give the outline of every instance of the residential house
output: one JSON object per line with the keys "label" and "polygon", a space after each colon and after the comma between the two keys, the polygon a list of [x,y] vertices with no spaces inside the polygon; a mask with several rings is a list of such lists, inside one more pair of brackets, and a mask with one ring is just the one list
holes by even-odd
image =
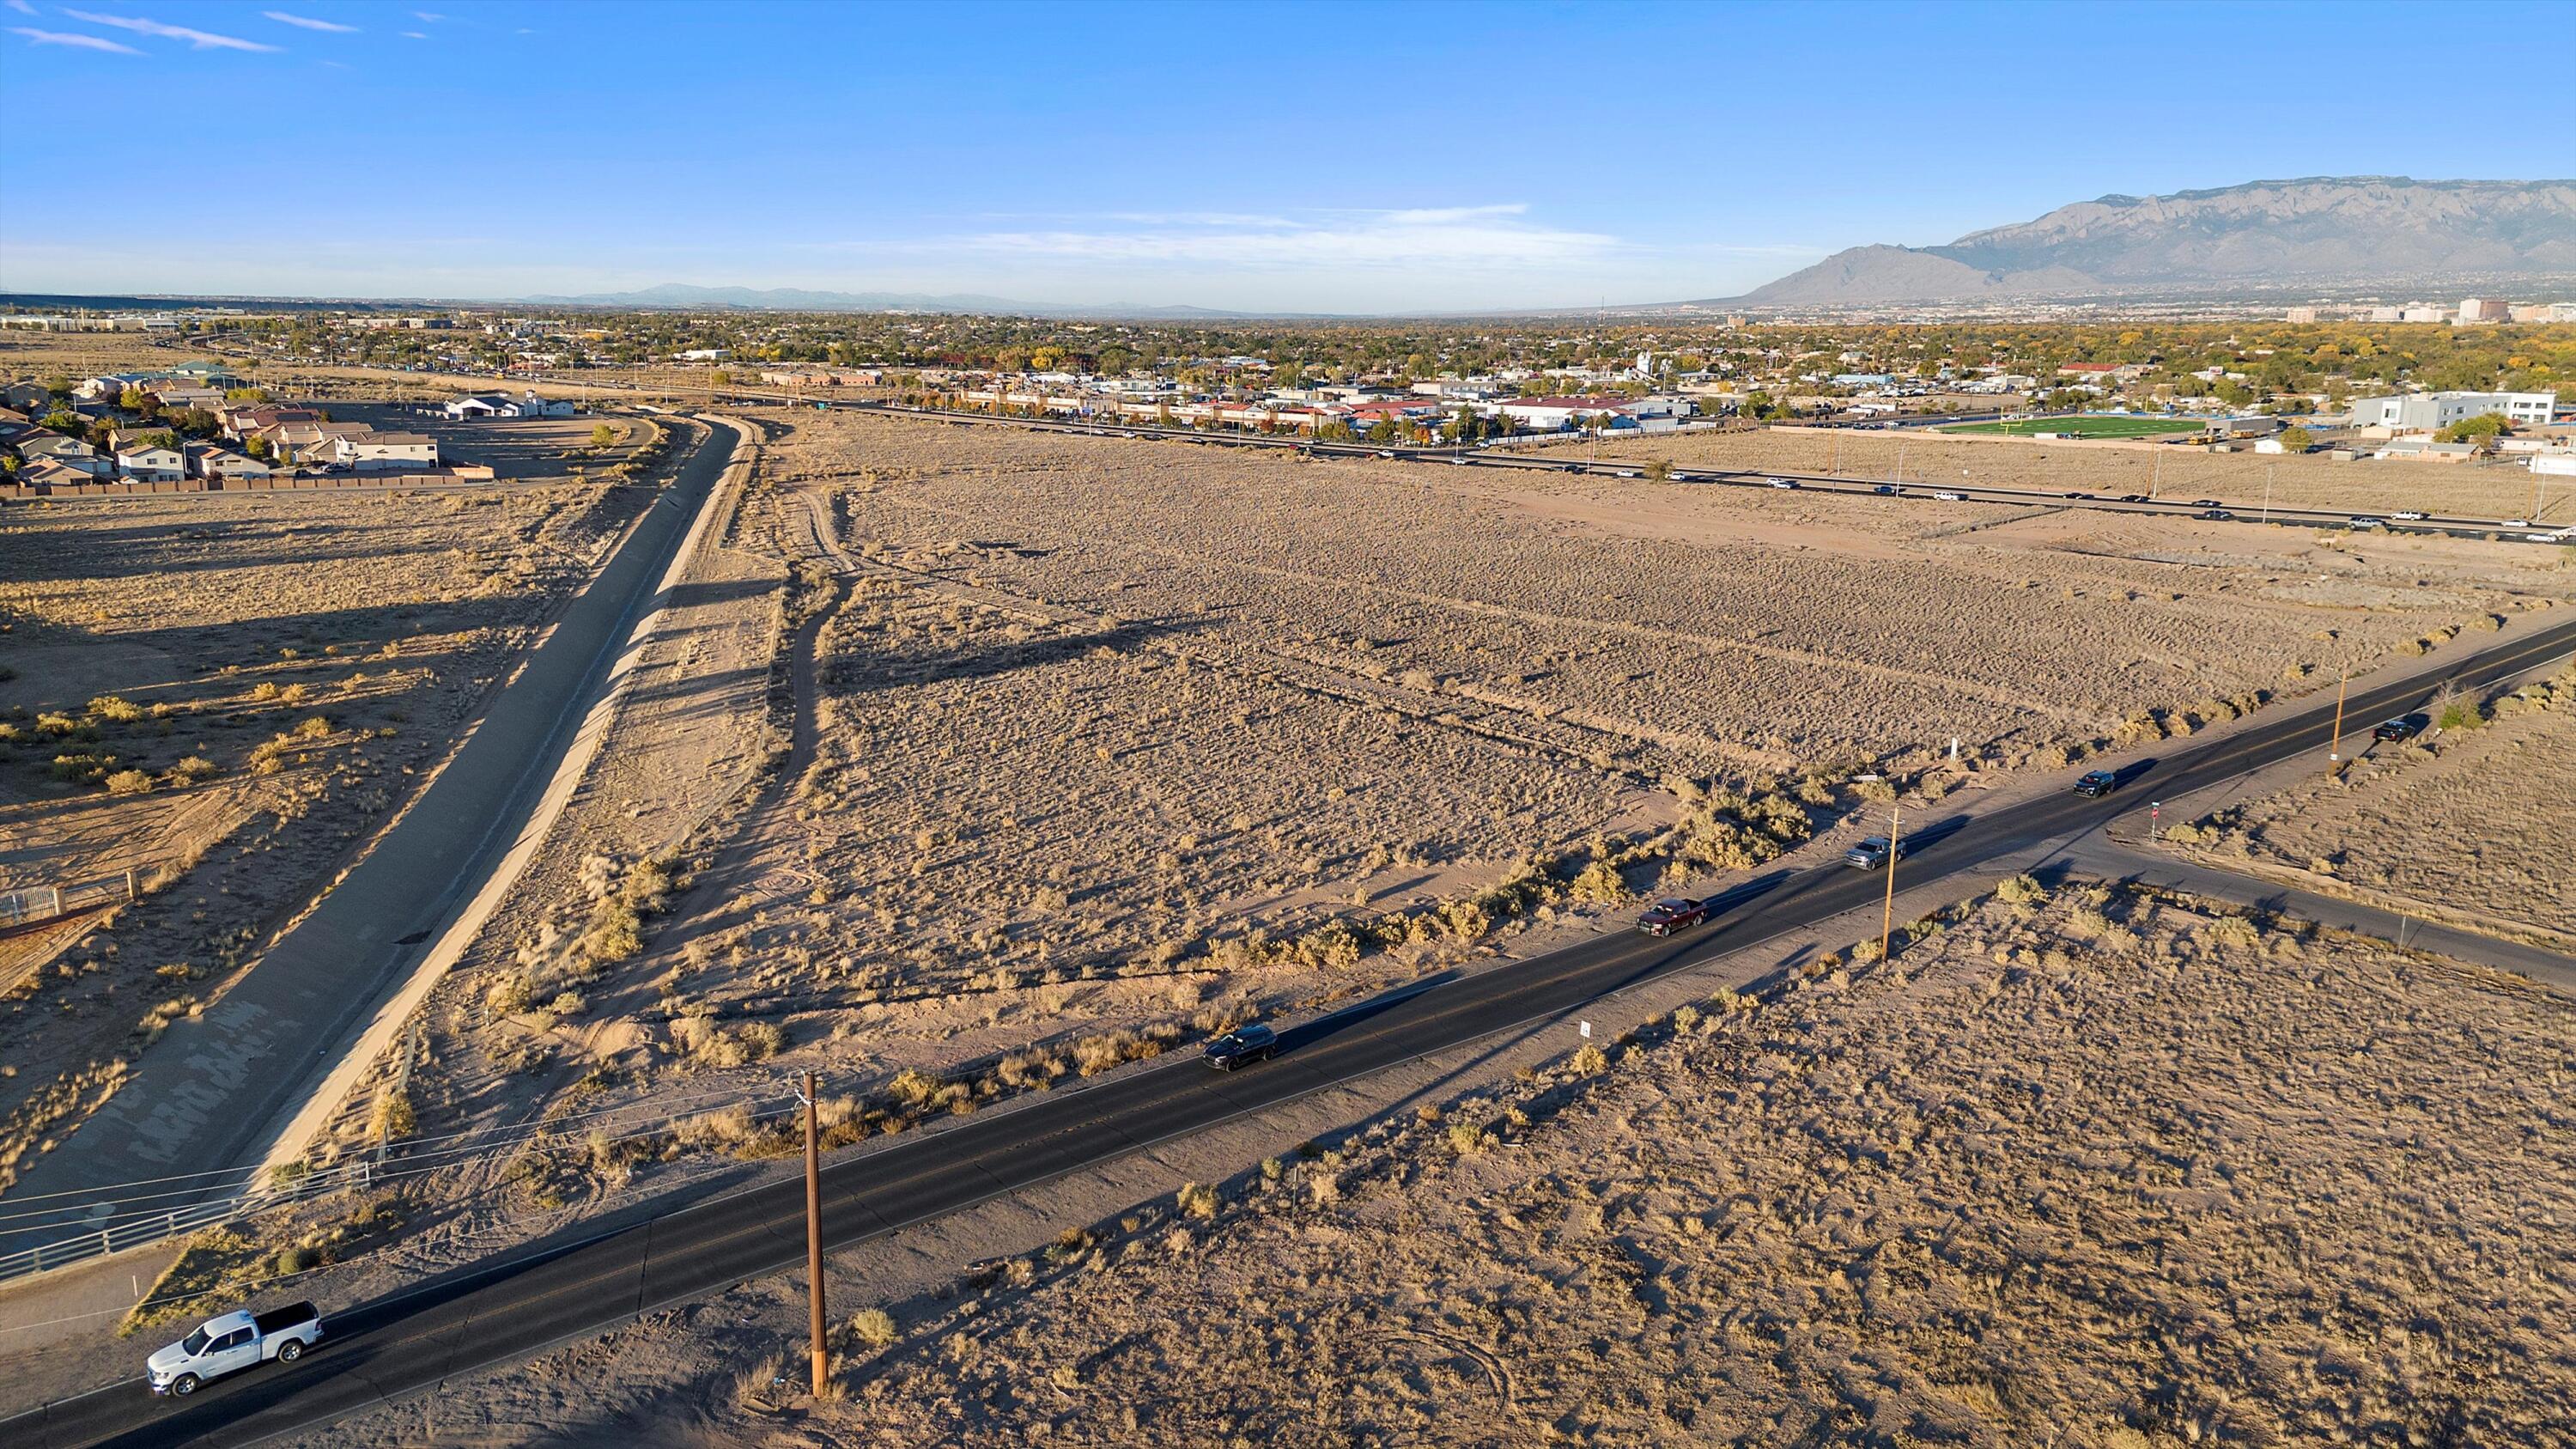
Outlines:
{"label": "residential house", "polygon": [[52,398],[50,392],[42,383],[31,381],[19,381],[0,389],[0,403],[26,412],[32,417],[41,417],[52,410]]}
{"label": "residential house", "polygon": [[233,450],[210,444],[196,444],[187,448],[189,465],[196,476],[208,479],[265,478],[272,475],[273,470],[267,462]]}
{"label": "residential house", "polygon": [[86,441],[44,428],[37,428],[19,437],[14,444],[21,456],[32,461],[40,457],[51,458],[78,466],[97,455]]}
{"label": "residential house", "polygon": [[125,477],[144,482],[182,482],[187,476],[186,457],[179,448],[160,443],[138,440],[117,445],[114,455],[118,470]]}
{"label": "residential house", "polygon": [[436,441],[427,435],[400,433],[371,433],[361,436],[343,436],[336,440],[333,461],[354,467],[363,472],[386,471],[417,471],[435,468],[438,464]]}
{"label": "residential house", "polygon": [[154,384],[146,390],[146,395],[156,400],[166,412],[194,408],[211,411],[224,403],[224,393],[219,389],[176,383]]}
{"label": "residential house", "polygon": [[[102,475],[90,467],[77,466],[64,460],[48,457],[31,460],[21,466],[15,480],[21,485],[57,487],[93,483]],[[103,464],[109,460],[94,460]]]}

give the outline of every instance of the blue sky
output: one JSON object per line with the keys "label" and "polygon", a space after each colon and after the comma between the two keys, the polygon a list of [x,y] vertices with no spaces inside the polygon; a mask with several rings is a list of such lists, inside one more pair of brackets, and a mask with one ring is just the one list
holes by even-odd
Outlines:
{"label": "blue sky", "polygon": [[[670,281],[1351,313],[1654,301],[1733,294],[1860,242],[1930,244],[2110,192],[2148,193],[2314,173],[2534,179],[2576,173],[2565,128],[2546,119],[2536,58],[2496,49],[2533,7],[2330,5],[983,5],[347,3],[343,0],[0,0],[0,81],[12,120],[0,158],[0,290],[493,297],[615,290]],[[2457,84],[2466,44],[2498,83]]]}

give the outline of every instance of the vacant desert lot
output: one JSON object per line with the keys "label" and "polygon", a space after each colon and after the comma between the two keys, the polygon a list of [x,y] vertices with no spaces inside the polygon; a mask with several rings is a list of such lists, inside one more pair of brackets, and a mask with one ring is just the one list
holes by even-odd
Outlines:
{"label": "vacant desert lot", "polygon": [[202,1002],[437,756],[501,665],[622,526],[644,490],[565,487],[506,494],[218,495],[15,505],[0,514],[0,889],[136,872],[146,898],[116,915],[0,942],[0,1051],[11,1067],[0,1087],[0,1149],[14,1155],[48,1110],[34,1106],[66,1072],[147,1046],[162,1019]]}
{"label": "vacant desert lot", "polygon": [[2565,1057],[2576,1008],[2535,988],[2348,941],[2297,937],[2171,905],[2072,891],[2041,908],[1994,905],[1848,988],[1829,977],[1753,1011],[1712,1013],[1586,1080],[1569,1071],[1458,1106],[1354,1152],[1263,1167],[1211,1224],[1156,1207],[910,1323],[891,1351],[851,1353],[851,1401],[827,1420],[862,1443],[1409,1443],[2538,1443],[2576,1414],[2576,1364],[2558,1327],[2576,1307],[2576,1278],[2545,1225],[2576,1209],[2576,1147],[2547,1127],[2576,1107],[2566,1075],[2527,1070]]}
{"label": "vacant desert lot", "polygon": [[2543,684],[2518,691],[2414,745],[2376,744],[2340,779],[2319,775],[2185,830],[2214,832],[2205,840],[2223,859],[2240,853],[2271,866],[2313,872],[2370,892],[2510,923],[2576,935],[2576,748],[2576,669]]}
{"label": "vacant desert lot", "polygon": [[[2518,467],[2359,461],[2338,464],[2319,455],[2214,454],[2186,447],[2064,446],[2014,439],[1978,440],[1939,437],[1921,432],[1764,430],[1605,440],[1596,449],[1603,460],[1667,461],[1678,467],[1830,473],[1853,478],[1893,479],[1928,487],[1956,484],[2119,495],[2135,493],[2187,500],[2204,496],[2259,510],[2269,489],[2274,506],[2385,514],[2407,509],[2486,519],[2526,518],[2562,526],[2576,522],[2576,488],[2551,478],[2536,499],[2534,477]],[[1552,451],[1581,457],[1594,449],[1590,443],[1566,445]]]}
{"label": "vacant desert lot", "polygon": [[[874,1091],[907,1069],[963,1073],[986,1094],[1198,1029],[1347,995],[1496,944],[1489,931],[1551,913],[1462,903],[1549,861],[1549,911],[1589,908],[1747,862],[1661,833],[1731,807],[1743,829],[1793,845],[1855,804],[1843,776],[1871,762],[1927,769],[1956,733],[1966,764],[1942,769],[1942,789],[2060,761],[2063,746],[2189,730],[2266,691],[2294,694],[2461,628],[2548,603],[2569,579],[2552,555],[2471,542],[2366,539],[2044,510],[2018,512],[1277,456],[844,415],[783,415],[730,542],[798,564],[774,682],[795,713],[777,787],[725,834],[634,888],[653,900],[638,949],[582,946],[637,856],[599,833],[601,864],[564,880],[549,920],[487,943],[448,1017],[490,1060],[455,1079],[470,1101],[537,1049],[595,1105],[642,1104],[674,1078],[763,1090],[806,1061]],[[596,810],[650,819],[670,803],[600,790]],[[637,775],[619,790],[689,791],[684,776]]]}
{"label": "vacant desert lot", "polygon": [[836,1304],[836,1401],[805,1400],[793,1295],[743,1295],[341,1428],[336,1443],[542,1425],[562,1442],[1170,1445],[1867,1444],[2556,1443],[2576,1406],[2576,1366],[2560,1327],[2576,1309],[2576,1280],[2550,1226],[2576,1211],[2576,1146],[2552,1127],[2576,1108],[2566,1063],[2576,1007],[2526,984],[2375,945],[2072,884],[1962,909],[1883,969],[1825,968],[1776,992],[1676,1013],[1631,1043],[1424,1110],[1074,1231],[1031,1256],[973,1265],[944,1293]]}

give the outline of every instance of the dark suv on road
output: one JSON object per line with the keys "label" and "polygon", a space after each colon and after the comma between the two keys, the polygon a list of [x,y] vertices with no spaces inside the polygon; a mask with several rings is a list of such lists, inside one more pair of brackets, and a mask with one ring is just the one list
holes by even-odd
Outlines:
{"label": "dark suv on road", "polygon": [[1229,1071],[1251,1062],[1269,1059],[1276,1054],[1278,1043],[1277,1033],[1267,1025],[1255,1023],[1238,1027],[1209,1042],[1204,1051],[1205,1058],[1213,1068]]}
{"label": "dark suv on road", "polygon": [[2082,775],[2074,786],[2074,793],[2087,798],[2099,798],[2110,793],[2118,787],[2118,778],[2113,772],[2105,770],[2094,770]]}
{"label": "dark suv on road", "polygon": [[1658,901],[1639,918],[1638,929],[1648,935],[1661,936],[1705,922],[1710,907],[1708,901],[1683,898],[1666,898]]}
{"label": "dark suv on road", "polygon": [[2411,738],[2422,731],[2424,722],[2421,716],[2410,715],[2389,719],[2376,726],[2372,733],[2375,740],[2390,742],[2400,742]]}

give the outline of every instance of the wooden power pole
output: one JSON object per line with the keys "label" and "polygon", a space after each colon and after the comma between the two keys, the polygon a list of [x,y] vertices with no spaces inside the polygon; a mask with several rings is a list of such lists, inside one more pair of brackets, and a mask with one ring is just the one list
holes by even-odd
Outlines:
{"label": "wooden power pole", "polygon": [[810,1315],[811,1387],[817,1399],[825,1394],[828,1366],[822,1234],[820,1220],[819,1163],[816,1076],[810,1069],[804,1076],[805,1173]]}
{"label": "wooden power pole", "polygon": [[2347,666],[2339,676],[2338,698],[2332,734],[2330,736],[2330,765],[2340,765],[2339,743],[2341,738],[2349,671]]}
{"label": "wooden power pole", "polygon": [[1886,893],[1884,902],[1880,961],[1884,963],[1888,959],[1892,938],[1892,904],[1895,878],[1900,849],[1901,800],[1891,804],[1891,826],[1888,849]]}

